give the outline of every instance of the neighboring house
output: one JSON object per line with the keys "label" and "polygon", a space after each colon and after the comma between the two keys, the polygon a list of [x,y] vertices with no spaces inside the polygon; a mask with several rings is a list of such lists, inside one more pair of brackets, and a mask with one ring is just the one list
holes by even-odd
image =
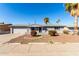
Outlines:
{"label": "neighboring house", "polygon": [[13,33],[20,33],[24,34],[25,33],[29,33],[33,30],[37,30],[38,33],[48,33],[48,30],[56,29],[57,30],[63,30],[64,26],[65,25],[49,25],[51,24],[47,25],[42,25],[36,24],[33,24],[29,25],[12,25],[10,29],[10,32]]}
{"label": "neighboring house", "polygon": [[10,33],[10,28],[11,24],[4,24],[4,22],[3,22],[1,23],[0,24],[0,34],[6,34]]}
{"label": "neighboring house", "polygon": [[[72,25],[68,26],[68,28],[71,29],[69,30],[73,32],[74,30],[74,26],[70,26]],[[79,26],[78,29],[79,31]]]}

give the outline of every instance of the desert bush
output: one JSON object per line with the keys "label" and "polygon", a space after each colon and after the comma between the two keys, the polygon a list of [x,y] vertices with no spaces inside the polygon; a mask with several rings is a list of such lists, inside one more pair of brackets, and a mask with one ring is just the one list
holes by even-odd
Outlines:
{"label": "desert bush", "polygon": [[32,36],[36,36],[37,34],[36,30],[32,30],[31,33]]}
{"label": "desert bush", "polygon": [[79,35],[79,31],[78,30],[77,35]]}
{"label": "desert bush", "polygon": [[30,42],[24,41],[22,42],[20,43],[22,44],[28,44]]}
{"label": "desert bush", "polygon": [[54,41],[53,40],[49,40],[48,43],[53,44],[54,44]]}
{"label": "desert bush", "polygon": [[69,34],[69,31],[67,30],[63,30],[64,35],[65,34]]}
{"label": "desert bush", "polygon": [[55,36],[57,33],[57,31],[55,30],[49,30],[49,35],[51,36]]}

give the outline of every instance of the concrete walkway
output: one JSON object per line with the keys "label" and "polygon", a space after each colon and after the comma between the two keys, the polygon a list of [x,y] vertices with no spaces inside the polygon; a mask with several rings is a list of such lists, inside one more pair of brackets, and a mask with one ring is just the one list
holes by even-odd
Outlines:
{"label": "concrete walkway", "polygon": [[20,56],[20,55],[23,56],[27,55],[30,56],[28,55],[33,56],[38,56],[36,55],[41,56],[51,56],[56,55],[57,56],[70,55],[79,55],[79,43],[64,43],[66,44],[58,43],[51,44],[45,43],[38,43],[34,44],[36,43],[28,44],[16,44],[12,43],[14,44],[1,44],[0,47],[0,55],[7,55],[11,56],[9,55],[17,56],[15,55]]}

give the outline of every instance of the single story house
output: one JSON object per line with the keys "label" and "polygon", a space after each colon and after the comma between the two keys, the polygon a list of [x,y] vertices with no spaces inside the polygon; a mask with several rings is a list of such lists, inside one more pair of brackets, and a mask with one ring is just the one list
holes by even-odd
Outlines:
{"label": "single story house", "polygon": [[58,25],[60,24],[52,25],[51,24],[45,25],[33,24],[29,24],[31,25],[12,25],[10,29],[10,33],[24,33],[22,34],[26,33],[30,33],[32,29],[33,30],[37,30],[38,33],[47,33],[48,31],[49,30],[54,29],[59,30],[63,30],[64,26],[65,25]]}
{"label": "single story house", "polygon": [[[0,24],[0,34],[4,34],[13,33],[20,33],[25,34],[26,33],[31,34],[29,33],[33,30],[37,30],[38,33],[43,33],[44,34],[48,33],[48,30],[56,29],[59,33],[60,32],[64,29],[65,25],[57,24],[49,24],[45,25],[47,24],[42,25],[38,24],[34,24],[26,25],[27,24],[21,25],[23,24],[16,25],[8,24],[4,24],[4,22],[3,22],[1,23]],[[69,31],[73,31],[74,30],[74,26],[66,26],[71,30]],[[79,27],[78,28],[79,30]]]}

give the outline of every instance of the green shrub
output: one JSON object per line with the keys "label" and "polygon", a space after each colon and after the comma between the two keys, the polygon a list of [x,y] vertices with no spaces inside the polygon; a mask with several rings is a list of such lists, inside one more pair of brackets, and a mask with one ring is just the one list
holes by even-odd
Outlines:
{"label": "green shrub", "polygon": [[69,34],[69,31],[68,30],[64,30],[63,33],[65,34]]}
{"label": "green shrub", "polygon": [[32,36],[36,36],[37,34],[36,30],[32,30],[31,33]]}
{"label": "green shrub", "polygon": [[55,30],[49,30],[49,35],[51,36],[55,36],[57,33],[57,31]]}

